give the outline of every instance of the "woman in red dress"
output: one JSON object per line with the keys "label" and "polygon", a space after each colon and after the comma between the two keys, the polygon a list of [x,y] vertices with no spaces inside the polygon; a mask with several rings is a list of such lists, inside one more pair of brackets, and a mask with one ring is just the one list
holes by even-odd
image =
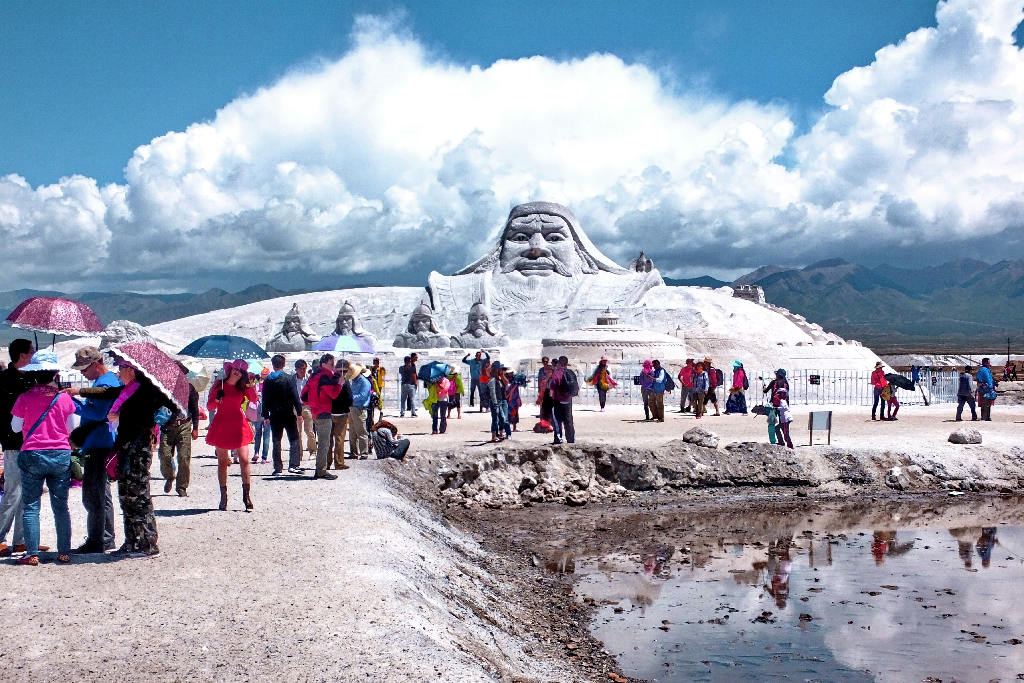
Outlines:
{"label": "woman in red dress", "polygon": [[249,446],[255,438],[243,409],[243,400],[255,404],[259,398],[255,388],[249,384],[248,364],[245,360],[237,359],[224,364],[225,379],[216,381],[209,393],[207,410],[217,410],[208,430],[206,442],[214,447],[218,460],[218,477],[221,493],[219,510],[227,510],[227,471],[231,463],[231,450],[237,450],[241,469],[243,500],[246,511],[254,509],[250,497],[250,477]]}

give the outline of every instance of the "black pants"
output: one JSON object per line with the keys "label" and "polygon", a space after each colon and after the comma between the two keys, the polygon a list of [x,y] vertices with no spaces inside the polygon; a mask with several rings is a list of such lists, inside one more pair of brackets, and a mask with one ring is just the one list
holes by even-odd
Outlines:
{"label": "black pants", "polygon": [[561,442],[562,438],[568,443],[574,443],[575,439],[575,435],[571,402],[569,403],[563,403],[555,401],[553,406],[554,418],[553,422],[555,443]]}
{"label": "black pants", "polygon": [[974,396],[970,396],[958,395],[957,399],[958,403],[956,414],[956,420],[962,420],[962,414],[965,403],[969,405],[971,411],[972,419],[977,420],[978,416],[976,410],[976,404]]}
{"label": "black pants", "polygon": [[881,409],[879,412],[879,418],[885,419],[885,401],[881,399],[882,389],[875,387],[873,390],[873,402],[871,415],[872,419],[875,419],[876,408],[877,408],[881,402]]}
{"label": "black pants", "polygon": [[128,552],[139,552],[147,554],[159,553],[157,529],[149,487],[152,456],[148,443],[148,437],[137,441],[119,453],[119,459],[126,459],[127,471],[118,481],[119,502],[123,514],[125,543],[121,547]]}
{"label": "black pants", "polygon": [[598,398],[599,396],[599,402],[600,408],[604,409],[606,405],[608,390],[599,388],[597,388]]}
{"label": "black pants", "polygon": [[110,449],[103,448],[85,450],[83,482],[82,480],[82,503],[87,513],[87,530],[86,545],[111,549],[115,543],[114,516],[111,491],[106,470],[106,462],[110,455]]}
{"label": "black pants", "polygon": [[299,467],[301,456],[301,442],[299,436],[296,418],[292,412],[276,414],[271,416],[271,432],[273,461],[275,470],[283,470],[281,439],[283,432],[287,432],[289,443],[289,468]]}
{"label": "black pants", "polygon": [[469,394],[469,406],[474,406],[474,395],[478,392],[481,396],[482,401],[482,391],[480,388],[480,382],[478,377],[471,379],[471,386]]}

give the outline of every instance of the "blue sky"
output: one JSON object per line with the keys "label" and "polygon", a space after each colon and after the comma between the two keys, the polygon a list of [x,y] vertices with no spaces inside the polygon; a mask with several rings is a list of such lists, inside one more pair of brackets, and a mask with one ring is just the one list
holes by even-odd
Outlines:
{"label": "blue sky", "polygon": [[[23,256],[0,274],[0,288],[124,288],[144,291],[242,287],[261,282],[284,286],[327,287],[358,283],[422,284],[431,269],[451,273],[486,252],[512,205],[537,199],[570,205],[596,246],[621,264],[645,249],[665,276],[733,278],[767,263],[796,267],[836,255],[869,265],[938,263],[955,256],[1024,258],[1024,54],[1020,48],[1024,0],[711,2],[434,2],[427,3],[333,2],[169,3],[143,7],[132,3],[5,3],[0,12],[0,235]],[[80,254],[76,269],[54,270],[48,260],[55,247]]]}
{"label": "blue sky", "polygon": [[737,99],[790,102],[801,125],[823,106],[822,95],[841,72],[870,62],[876,50],[936,21],[933,0],[745,2],[656,2],[628,4],[594,0],[570,2],[537,1],[508,3],[435,0],[422,3],[340,2],[174,2],[157,6],[129,3],[7,3],[0,11],[0,90],[5,94],[0,109],[0,174],[19,173],[34,184],[56,182],[61,176],[77,172],[107,183],[123,181],[123,166],[135,148],[157,136],[210,117],[233,98],[277,80],[291,68],[318,58],[337,58],[349,48],[353,19],[358,14],[400,12],[407,16],[406,26],[435,53],[466,65],[540,55],[564,60],[603,51],[672,72],[681,89]]}

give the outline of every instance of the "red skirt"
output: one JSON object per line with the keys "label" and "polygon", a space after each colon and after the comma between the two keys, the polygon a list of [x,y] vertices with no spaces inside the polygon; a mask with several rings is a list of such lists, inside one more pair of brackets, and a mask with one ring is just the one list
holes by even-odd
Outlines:
{"label": "red skirt", "polygon": [[223,406],[217,411],[211,423],[206,438],[206,442],[214,447],[229,450],[233,450],[254,442],[254,435],[250,425],[239,407],[227,407]]}

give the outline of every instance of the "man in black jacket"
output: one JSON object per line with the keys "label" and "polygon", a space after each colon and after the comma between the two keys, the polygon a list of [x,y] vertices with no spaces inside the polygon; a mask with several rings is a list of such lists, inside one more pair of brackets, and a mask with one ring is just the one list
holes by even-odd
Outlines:
{"label": "man in black jacket", "polygon": [[5,486],[4,495],[0,504],[0,556],[10,556],[12,549],[4,541],[13,524],[14,533],[12,537],[13,551],[25,551],[22,525],[22,499],[20,469],[17,464],[17,457],[22,445],[22,433],[11,431],[11,410],[19,395],[28,390],[31,385],[20,369],[29,363],[34,352],[33,343],[26,339],[14,339],[8,347],[11,360],[10,366],[0,374],[0,440],[4,453]]}
{"label": "man in black jacket", "polygon": [[282,431],[287,432],[289,443],[289,464],[288,471],[293,474],[301,474],[304,469],[300,467],[301,445],[296,418],[302,414],[302,406],[296,386],[292,377],[284,372],[285,357],[279,354],[271,359],[273,370],[267,377],[263,384],[263,394],[262,409],[263,417],[270,420],[274,469],[272,475],[281,474],[283,469],[281,446]]}

